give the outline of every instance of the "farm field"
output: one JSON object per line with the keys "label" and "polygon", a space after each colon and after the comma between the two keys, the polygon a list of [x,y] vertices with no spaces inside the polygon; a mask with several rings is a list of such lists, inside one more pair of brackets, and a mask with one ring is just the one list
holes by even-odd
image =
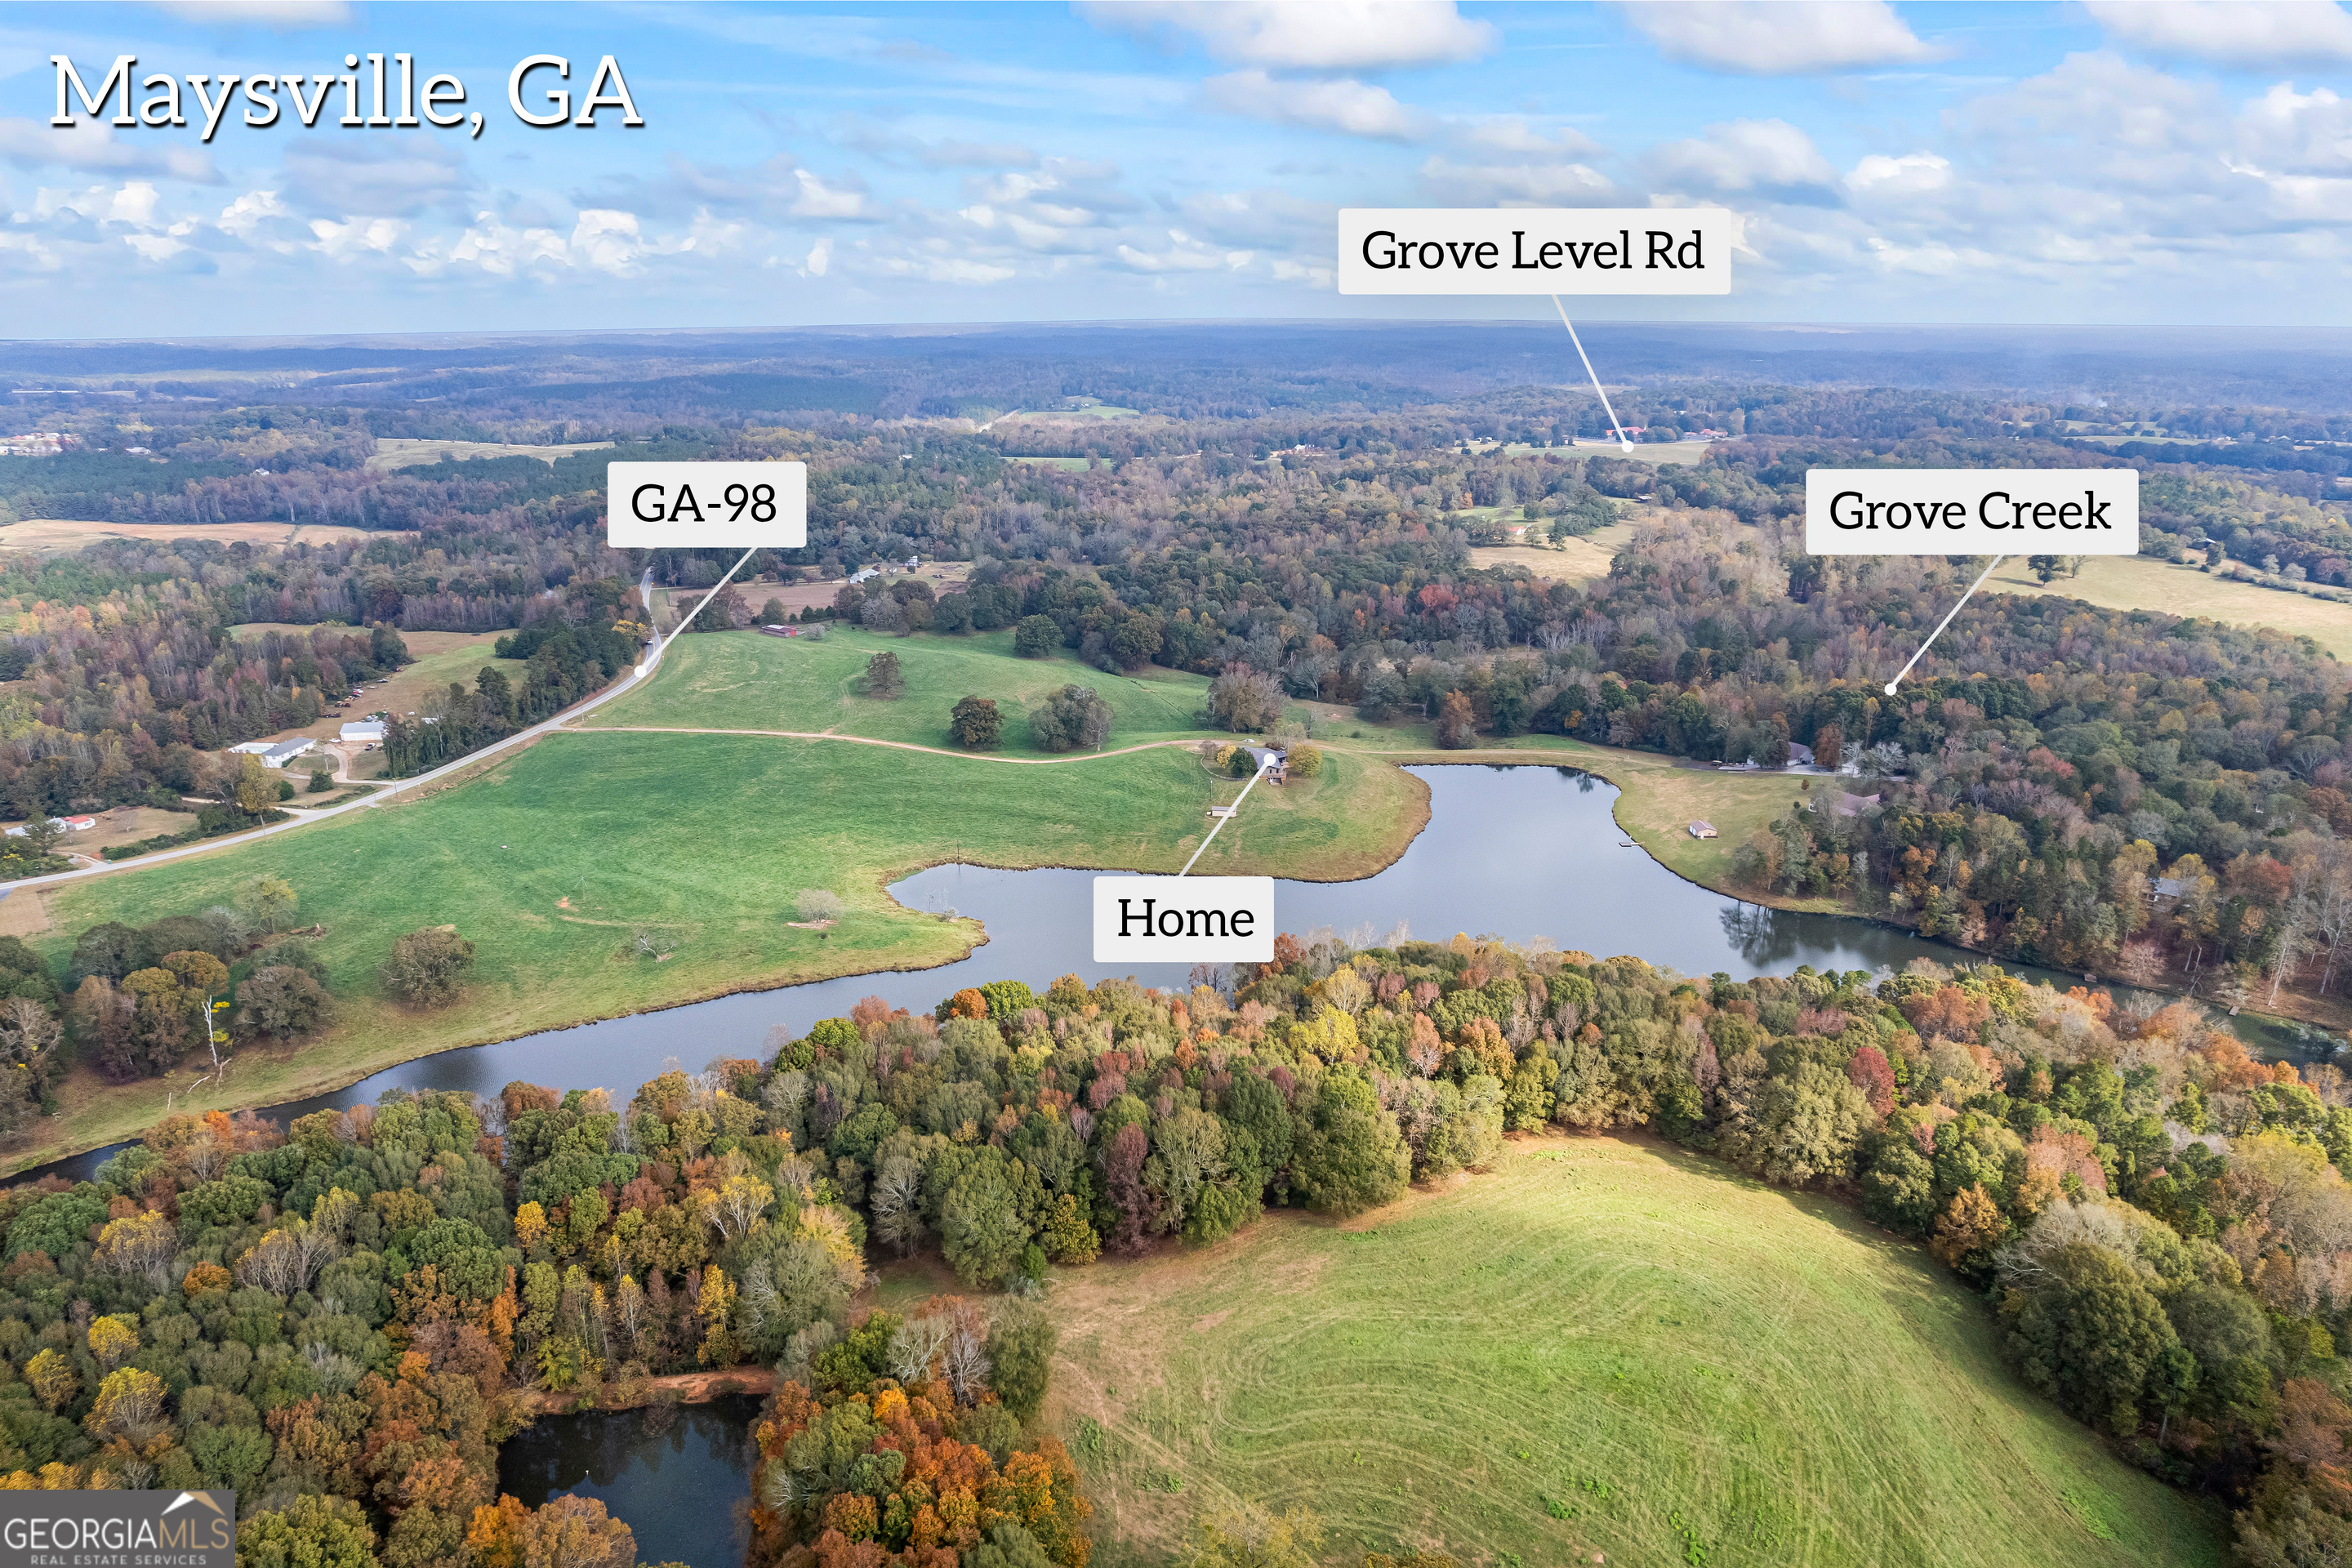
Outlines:
{"label": "farm field", "polygon": [[[751,631],[688,635],[669,647],[656,679],[585,718],[583,728],[742,728],[826,731],[952,749],[948,720],[956,702],[968,694],[994,700],[1004,717],[1002,756],[1047,757],[1031,742],[1024,713],[1069,683],[1092,687],[1118,715],[1107,750],[1152,741],[1202,736],[1192,717],[1205,701],[1206,678],[1154,668],[1139,678],[1110,674],[1066,658],[1030,659],[1013,656],[1010,630],[971,635],[890,637],[830,626],[822,640],[786,639]],[[864,672],[870,657],[883,650],[898,654],[905,678],[906,695],[887,701],[862,695]]]}
{"label": "farm field", "polygon": [[560,458],[587,451],[611,448],[615,444],[610,440],[561,445],[520,445],[408,437],[379,437],[365,467],[379,472],[406,467],[428,465],[446,460],[463,461],[484,458],[530,457],[552,464]]}
{"label": "farm field", "polygon": [[295,528],[284,522],[246,522],[176,525],[37,519],[0,526],[0,548],[24,550],[47,554],[71,553],[111,539],[162,542],[197,538],[225,543],[245,542],[259,545],[280,545],[299,542],[320,543],[350,539],[383,536],[385,531],[367,531],[341,525],[304,524]]}
{"label": "farm field", "polygon": [[[1058,1272],[1050,1307],[1063,1334],[1045,1418],[1067,1442],[1096,1504],[1097,1564],[1111,1568],[1162,1563],[1196,1510],[1233,1499],[1314,1508],[1330,1531],[1331,1557],[1439,1549],[1465,1563],[1608,1563],[1809,1565],[2221,1564],[2226,1558],[2224,1513],[2126,1467],[2005,1368],[1988,1313],[1916,1247],[1884,1236],[1836,1201],[1764,1186],[1713,1162],[1643,1138],[1542,1138],[1512,1142],[1496,1165],[1341,1225],[1280,1212],[1217,1247]],[[912,1278],[882,1295],[928,1293],[931,1280]]]}
{"label": "farm field", "polygon": [[2003,561],[1987,585],[1988,592],[2067,597],[2111,609],[2148,609],[2178,616],[2198,616],[2237,625],[2270,626],[2294,636],[2308,636],[2340,660],[2352,661],[2352,606],[2215,576],[2191,566],[2176,565],[2146,556],[2086,558],[2078,578],[2061,576],[2046,586],[2036,581],[2022,556]]}
{"label": "farm field", "polygon": [[1629,521],[1612,525],[1582,537],[1568,540],[1557,548],[1521,545],[1472,548],[1473,565],[1482,569],[1510,565],[1525,567],[1538,579],[1563,581],[1578,586],[1608,577],[1614,556],[1631,539],[1638,524]]}
{"label": "farm field", "polygon": [[[973,921],[942,922],[890,900],[885,884],[921,866],[952,858],[1006,867],[1072,864],[1173,872],[1200,840],[1207,805],[1232,794],[1187,751],[1171,747],[1056,764],[997,763],[862,745],[717,735],[564,731],[488,761],[462,784],[228,849],[55,889],[22,889],[5,901],[16,927],[47,956],[62,959],[77,932],[105,920],[137,924],[210,907],[256,876],[282,876],[299,890],[300,922],[317,922],[342,1021],[299,1049],[241,1051],[225,1103],[266,1103],[320,1091],[432,1051],[725,994],[886,968],[925,968],[960,956],[982,934]],[[1260,794],[1201,862],[1200,871],[1339,879],[1364,875],[1392,859],[1426,819],[1426,793],[1412,776],[1381,763],[1336,757],[1320,780]],[[162,1113],[166,1091],[185,1091],[194,1071],[112,1089],[83,1071],[60,1087],[64,1115],[39,1122],[43,1142],[11,1152],[16,1167],[127,1136]],[[478,947],[477,965],[466,994],[447,1009],[418,1013],[388,1001],[374,972],[400,934],[449,922]],[[849,910],[829,932],[796,928],[792,901],[801,888],[829,888]],[[745,831],[746,813],[790,803],[771,830]],[[667,957],[639,955],[641,931]]]}

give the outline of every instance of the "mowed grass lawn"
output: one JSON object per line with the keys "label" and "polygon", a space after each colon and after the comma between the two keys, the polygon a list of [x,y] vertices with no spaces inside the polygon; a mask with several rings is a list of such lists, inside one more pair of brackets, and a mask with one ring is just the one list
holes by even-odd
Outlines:
{"label": "mowed grass lawn", "polygon": [[[1112,707],[1117,719],[1107,749],[1153,741],[1203,736],[1194,719],[1205,704],[1206,678],[1155,668],[1139,677],[1110,674],[1066,658],[1024,658],[1013,656],[1010,630],[961,637],[919,635],[899,637],[831,627],[822,640],[786,639],[748,630],[684,636],[669,647],[653,681],[588,715],[582,727],[735,728],[828,732],[953,749],[949,719],[957,701],[971,694],[995,700],[1004,721],[998,754],[1017,757],[1049,756],[1031,743],[1027,711],[1070,683],[1089,687]],[[865,671],[871,657],[885,650],[898,655],[905,682],[904,696],[887,700],[865,695]]]}
{"label": "mowed grass lawn", "polygon": [[1329,1562],[1418,1546],[1468,1563],[1559,1565],[1602,1552],[1612,1564],[1815,1565],[2221,1564],[2225,1555],[2223,1512],[2128,1468],[2006,1370],[1989,1315],[1917,1248],[1881,1235],[1837,1202],[1759,1185],[1713,1162],[1642,1139],[1549,1137],[1512,1142],[1496,1166],[1342,1226],[1283,1213],[1211,1249],[1060,1272],[1049,1304],[1062,1334],[1046,1419],[1070,1446],[1094,1501],[1097,1565],[1161,1564],[1197,1510],[1234,1500],[1312,1507],[1331,1531]]}
{"label": "mowed grass lawn", "polygon": [[[46,897],[47,930],[26,934],[60,963],[79,931],[106,920],[139,924],[224,902],[253,877],[282,876],[299,890],[300,922],[318,922],[341,1021],[293,1051],[244,1050],[226,1094],[196,1104],[259,1105],[338,1087],[388,1065],[442,1049],[741,990],[953,960],[981,935],[974,921],[942,922],[890,900],[885,883],[924,865],[954,858],[1003,867],[1069,865],[1173,872],[1200,840],[1208,805],[1231,798],[1238,785],[1212,776],[1188,750],[1168,748],[1062,763],[993,763],[853,744],[715,734],[558,733],[495,759],[465,784],[239,847],[16,898]],[[1382,764],[1337,757],[1322,780],[1257,793],[1202,862],[1201,871],[1340,879],[1366,875],[1394,858],[1426,818],[1426,791],[1410,775]],[[16,1166],[130,1135],[162,1113],[166,1089],[184,1090],[194,1071],[116,1089],[79,1072],[64,1088],[65,1115],[39,1121],[41,1142],[9,1154]],[[478,947],[477,969],[462,999],[446,1009],[415,1012],[385,997],[375,971],[402,933],[450,923]],[[850,910],[829,932],[793,926],[797,889],[835,890]],[[635,951],[641,931],[669,956],[656,961]]]}

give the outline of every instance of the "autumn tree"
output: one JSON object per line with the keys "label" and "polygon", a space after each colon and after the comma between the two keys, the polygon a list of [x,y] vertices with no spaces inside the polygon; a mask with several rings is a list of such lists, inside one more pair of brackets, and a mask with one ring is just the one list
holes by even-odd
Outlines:
{"label": "autumn tree", "polygon": [[1209,686],[1206,708],[1212,725],[1234,732],[1259,732],[1279,721],[1285,701],[1281,684],[1275,677],[1243,662],[1229,663]]}
{"label": "autumn tree", "polygon": [[1024,1423],[1034,1417],[1046,1394],[1051,1360],[1057,1342],[1056,1331],[1045,1313],[1026,1302],[1012,1300],[1000,1304],[985,1344],[985,1357],[991,1367],[990,1381],[1002,1404]]}
{"label": "autumn tree", "polygon": [[257,970],[237,988],[237,1026],[242,1034],[289,1041],[316,1033],[333,1020],[333,1000],[315,978],[299,968],[279,965]]}
{"label": "autumn tree", "polygon": [[291,883],[281,878],[265,876],[253,879],[239,888],[236,898],[237,906],[251,915],[263,930],[274,933],[284,929],[299,903],[299,898]]}
{"label": "autumn tree", "polygon": [[242,755],[231,786],[236,805],[249,816],[263,816],[275,809],[278,800],[278,774],[265,765],[257,755],[247,753]]}
{"label": "autumn tree", "polygon": [[628,1524],[609,1517],[603,1500],[574,1495],[561,1495],[533,1510],[509,1495],[476,1509],[465,1538],[466,1547],[479,1568],[631,1568],[636,1562],[635,1542]]}
{"label": "autumn tree", "polygon": [[993,700],[968,695],[958,701],[951,714],[950,731],[959,745],[968,750],[990,750],[998,746],[1002,729],[1002,715]]}
{"label": "autumn tree", "polygon": [[376,1535],[359,1502],[348,1497],[298,1495],[284,1508],[250,1514],[240,1520],[236,1527],[236,1557],[240,1568],[377,1568]]}
{"label": "autumn tree", "polygon": [[1472,749],[1476,743],[1475,713],[1467,696],[1459,690],[1447,692],[1442,700],[1434,732],[1435,744],[1444,749]]}
{"label": "autumn tree", "polygon": [[1013,648],[1016,655],[1024,658],[1047,658],[1058,653],[1065,640],[1060,627],[1049,616],[1033,615],[1022,618],[1014,627]]}
{"label": "autumn tree", "polygon": [[1392,1117],[1381,1108],[1370,1086],[1353,1074],[1333,1071],[1326,1074],[1309,1121],[1299,1132],[1294,1152],[1293,1178],[1315,1207],[1344,1217],[1393,1201],[1403,1193],[1411,1176],[1411,1152]]}
{"label": "autumn tree", "polygon": [[1213,1506],[1195,1517],[1174,1557],[1178,1568],[1317,1568],[1326,1535],[1318,1515],[1300,1505],[1277,1513],[1255,1502]]}
{"label": "autumn tree", "polygon": [[1979,1275],[1989,1266],[1991,1250],[2008,1236],[2010,1224],[1980,1182],[1955,1194],[1937,1222],[1930,1249],[1939,1260],[1958,1271]]}
{"label": "autumn tree", "polygon": [[2130,1261],[2105,1247],[2080,1242],[2059,1247],[2041,1259],[2044,1278],[2037,1289],[2011,1291],[2002,1313],[2010,1321],[2009,1347],[2028,1382],[2054,1396],[2067,1408],[2124,1437],[2133,1434],[2150,1407],[2168,1405],[2194,1382],[2195,1363],[2141,1273]]}
{"label": "autumn tree", "polygon": [[1034,743],[1043,751],[1057,752],[1079,749],[1098,749],[1109,736],[1113,721],[1112,709],[1090,688],[1071,683],[1030,710],[1028,720]]}
{"label": "autumn tree", "polygon": [[385,988],[400,1000],[420,1006],[439,1006],[454,1000],[475,957],[474,944],[459,936],[453,925],[422,929],[399,938],[380,972]]}

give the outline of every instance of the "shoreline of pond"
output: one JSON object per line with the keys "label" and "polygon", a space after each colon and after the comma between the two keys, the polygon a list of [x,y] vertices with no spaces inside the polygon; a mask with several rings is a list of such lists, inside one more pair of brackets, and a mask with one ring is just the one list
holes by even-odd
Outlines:
{"label": "shoreline of pond", "polygon": [[[1001,885],[1026,879],[1063,879],[1092,876],[1100,868],[1077,867],[991,868],[974,860],[933,861],[885,885],[885,891],[908,913],[970,920],[977,936],[958,956],[929,964],[870,969],[772,986],[737,985],[703,997],[429,1051],[366,1068],[308,1095],[253,1103],[249,1108],[287,1120],[322,1107],[352,1089],[383,1079],[382,1088],[458,1088],[494,1093],[499,1086],[467,1071],[528,1042],[544,1042],[550,1050],[586,1030],[593,1039],[655,1035],[625,1064],[597,1061],[597,1044],[583,1044],[566,1054],[596,1081],[608,1070],[650,1077],[664,1056],[723,1048],[719,1054],[749,1054],[796,996],[824,1006],[829,989],[842,992],[836,1011],[845,1016],[855,990],[901,992],[893,1005],[913,1005],[911,986],[889,984],[890,977],[922,975],[972,963],[983,948],[1004,947],[1005,974],[1041,982],[1066,969],[1093,970],[1076,931],[1055,946],[1055,915],[992,905],[981,915],[943,910],[938,895],[942,882],[967,907],[972,900],[959,885],[967,876],[985,884],[973,895],[985,901],[1006,897]],[[1371,876],[1319,883],[1290,879],[1293,898],[1328,907],[1286,924],[1297,931],[1345,925],[1356,913],[1339,894],[1395,875],[1388,917],[1427,919],[1430,905],[1446,902],[1432,888],[1466,889],[1473,902],[1491,887],[1494,910],[1447,910],[1471,921],[1462,929],[1492,931],[1491,920],[1519,919],[1530,927],[1517,936],[1524,941],[1563,918],[1553,910],[1528,915],[1530,860],[1559,880],[1619,876],[1612,850],[1593,854],[1632,834],[1616,816],[1626,788],[1593,768],[1550,759],[1543,753],[1490,754],[1407,766],[1453,775],[1443,793],[1477,795],[1441,821],[1433,779],[1419,776],[1420,818],[1398,856]],[[1891,921],[1853,912],[1793,910],[1756,902],[1686,876],[1635,840],[1642,868],[1666,871],[1673,887],[1719,903],[1707,912],[1724,924],[1726,951],[1699,956],[1695,973],[1745,965],[1750,973],[1781,973],[1801,960],[1832,967],[1896,967],[1920,955],[1948,963],[1999,963],[2032,979],[2076,984],[2071,976],[1927,938]],[[1557,815],[1514,818],[1497,808],[1524,804],[1524,789],[1478,790],[1467,782],[1477,775],[1518,775],[1547,768],[1587,795],[1597,785],[1611,789],[1605,838],[1591,837],[1591,823],[1569,825],[1586,836],[1559,836]],[[1653,893],[1625,907],[1636,925],[1643,914],[1656,929],[1644,935],[1612,927],[1614,952],[1639,952],[1646,960],[1684,965],[1691,962],[1692,929],[1699,910],[1675,910]],[[124,1142],[91,1141],[74,1151],[12,1167],[0,1180],[19,1182],[47,1174],[82,1175]],[[2250,1012],[2232,1022],[2258,1050],[2292,1059],[2306,1059],[2289,1023]],[[698,1008],[718,1035],[759,1015],[760,1026],[688,1047],[666,1037],[692,1027],[682,1016]],[[1556,842],[1528,849],[1525,841],[1528,823],[1550,821]],[[1507,847],[1487,844],[1484,837],[1499,819],[1519,836]],[[546,1064],[510,1062],[488,1075],[544,1072]],[[1591,952],[1598,943],[1570,931],[1559,946]],[[1413,859],[1423,842],[1442,878]],[[1482,879],[1475,854],[1488,850],[1493,863]],[[1170,966],[1169,984],[1181,979],[1181,966]],[[2131,990],[2126,982],[2105,981],[2115,991]],[[927,1009],[938,996],[919,998]]]}
{"label": "shoreline of pond", "polygon": [[751,1363],[736,1367],[637,1379],[624,1383],[602,1383],[593,1397],[576,1391],[554,1391],[534,1388],[516,1391],[516,1407],[533,1421],[541,1416],[625,1413],[657,1405],[702,1405],[738,1396],[763,1400],[772,1394],[779,1382],[773,1369]]}

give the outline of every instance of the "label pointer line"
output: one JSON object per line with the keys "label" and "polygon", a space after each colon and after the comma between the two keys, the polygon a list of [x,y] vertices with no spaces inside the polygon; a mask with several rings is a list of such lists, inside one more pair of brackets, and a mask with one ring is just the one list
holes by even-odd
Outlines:
{"label": "label pointer line", "polygon": [[[1225,824],[1234,819],[1232,816],[1221,816],[1182,868],[1176,875],[1180,878],[1187,874]],[[1241,805],[1258,779],[1263,776],[1268,764],[1262,760],[1257,769],[1236,799],[1231,809],[1235,816]]]}
{"label": "label pointer line", "polygon": [[1619,421],[1573,326],[1567,315],[1559,296],[1555,294],[1550,297],[1588,374],[1615,431],[1622,450],[1629,454],[1633,450],[1633,446]]}
{"label": "label pointer line", "polygon": [[1964,594],[1919,648],[1884,689],[1886,695],[1895,695],[1900,681],[1918,661],[1956,616],[1973,594],[1990,576],[2006,556],[1996,555],[1985,570]]}

